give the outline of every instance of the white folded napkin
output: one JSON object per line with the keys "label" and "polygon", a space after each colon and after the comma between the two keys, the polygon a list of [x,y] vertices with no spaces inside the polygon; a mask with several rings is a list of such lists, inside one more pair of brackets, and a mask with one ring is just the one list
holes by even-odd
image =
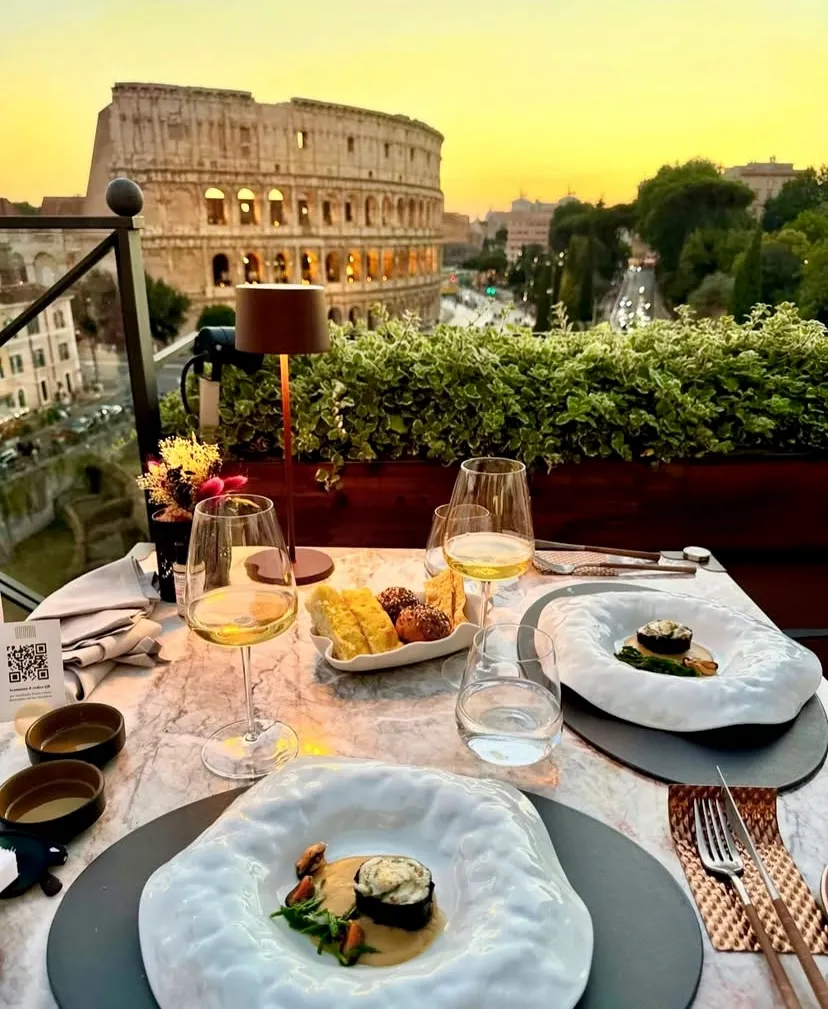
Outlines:
{"label": "white folded napkin", "polygon": [[64,664],[84,667],[110,659],[127,662],[127,656],[140,654],[150,657],[156,656],[160,650],[158,639],[162,632],[161,624],[143,617],[126,629],[118,633],[106,634],[101,637],[82,639],[70,647],[64,647],[62,654]]}
{"label": "white folded napkin", "polygon": [[134,557],[129,555],[87,573],[63,586],[44,600],[27,619],[61,619],[61,642],[65,649],[85,641],[96,640],[113,632],[130,628],[138,620],[148,615],[159,596],[151,581],[151,574],[144,572]]}

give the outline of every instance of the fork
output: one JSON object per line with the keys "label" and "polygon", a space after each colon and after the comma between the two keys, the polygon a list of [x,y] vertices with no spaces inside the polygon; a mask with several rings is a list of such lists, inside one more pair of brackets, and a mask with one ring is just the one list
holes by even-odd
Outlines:
{"label": "fork", "polygon": [[803,1009],[800,1002],[740,877],[744,869],[743,862],[718,799],[695,799],[693,805],[697,848],[703,865],[708,873],[725,878],[737,892],[754,933],[767,960],[772,974],[785,1004],[788,1009]]}
{"label": "fork", "polygon": [[614,562],[610,563],[601,562],[557,563],[548,561],[535,553],[533,560],[534,567],[542,574],[549,575],[572,575],[583,569],[587,569],[610,572],[620,569],[640,572],[677,573],[694,575],[697,570],[695,566],[683,565],[633,563]]}

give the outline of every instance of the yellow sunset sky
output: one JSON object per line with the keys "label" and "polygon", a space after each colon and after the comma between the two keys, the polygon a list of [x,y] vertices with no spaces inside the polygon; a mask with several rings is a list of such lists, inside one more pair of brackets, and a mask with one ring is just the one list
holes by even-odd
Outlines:
{"label": "yellow sunset sky", "polygon": [[476,215],[507,206],[518,194],[550,201],[570,191],[585,199],[615,202],[633,198],[638,181],[654,173],[661,164],[700,155],[725,165],[775,157],[802,167],[828,160],[828,0],[391,0],[375,2],[244,0],[0,0],[0,196],[39,203],[43,196],[85,192],[96,117],[115,81],[145,81],[244,89],[266,103],[299,96],[403,113],[431,124],[445,134],[442,171],[446,208]]}

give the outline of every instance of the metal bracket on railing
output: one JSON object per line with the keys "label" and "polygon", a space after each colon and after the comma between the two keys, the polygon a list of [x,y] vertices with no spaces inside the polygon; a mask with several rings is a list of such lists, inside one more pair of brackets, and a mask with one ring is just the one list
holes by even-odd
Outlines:
{"label": "metal bracket on railing", "polygon": [[[262,367],[263,355],[244,352],[235,349],[235,327],[204,327],[198,333],[193,344],[194,356],[187,361],[182,370],[180,386],[183,405],[187,413],[195,414],[187,398],[186,383],[190,368],[199,378],[199,430],[218,427],[219,422],[220,381],[223,365],[233,365],[252,375]],[[211,363],[210,377],[204,375],[204,363]]]}

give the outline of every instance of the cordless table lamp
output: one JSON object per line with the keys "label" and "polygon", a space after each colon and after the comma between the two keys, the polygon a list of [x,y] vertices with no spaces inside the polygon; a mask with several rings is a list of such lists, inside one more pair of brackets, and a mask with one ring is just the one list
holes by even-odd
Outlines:
{"label": "cordless table lamp", "polygon": [[[296,546],[294,517],[291,420],[289,374],[289,355],[321,353],[329,349],[329,335],[323,286],[308,285],[266,284],[243,284],[236,287],[235,347],[237,351],[253,354],[278,354],[280,358],[281,392],[284,432],[284,467],[285,473],[288,547],[297,584],[307,584],[324,579],[334,570],[333,560],[324,552]],[[266,571],[262,569],[259,576],[266,580]]]}

